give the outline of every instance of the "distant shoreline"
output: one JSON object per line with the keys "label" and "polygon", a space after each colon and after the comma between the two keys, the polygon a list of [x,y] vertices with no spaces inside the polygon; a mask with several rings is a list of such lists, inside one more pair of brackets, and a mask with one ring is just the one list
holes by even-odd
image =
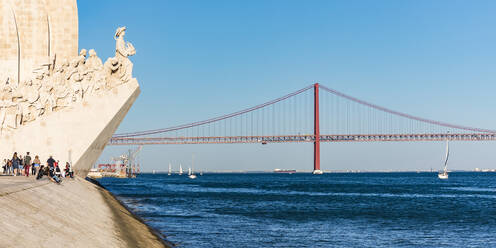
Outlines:
{"label": "distant shoreline", "polygon": [[[419,170],[391,171],[363,171],[359,170],[353,171],[324,171],[324,173],[331,174],[335,174],[339,173],[343,174],[370,173],[437,173],[442,170]],[[276,173],[273,171],[204,171],[203,174],[288,174],[290,173]],[[496,169],[489,170],[482,170],[478,171],[472,170],[450,170],[448,171],[456,173],[460,172],[469,173],[467,172],[474,173],[496,173]],[[168,171],[156,171],[154,172],[142,172],[139,174],[168,174]],[[311,171],[297,171],[291,174],[311,174]],[[173,172],[172,175],[178,175],[178,172]],[[183,175],[187,175],[187,173],[183,173]]]}

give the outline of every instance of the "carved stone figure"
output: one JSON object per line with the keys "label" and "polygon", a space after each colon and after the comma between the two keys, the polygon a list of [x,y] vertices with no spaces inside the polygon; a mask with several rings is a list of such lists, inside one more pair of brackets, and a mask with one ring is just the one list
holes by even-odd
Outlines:
{"label": "carved stone figure", "polygon": [[14,129],[20,125],[24,125],[35,120],[39,117],[69,107],[76,102],[81,102],[84,98],[94,94],[100,95],[110,91],[111,89],[132,79],[132,62],[127,58],[135,54],[135,50],[132,44],[124,41],[126,27],[119,27],[116,32],[114,37],[116,41],[116,56],[107,60],[104,65],[93,49],[89,49],[88,58],[86,49],[82,49],[78,56],[69,61],[65,59],[60,63],[56,63],[56,55],[51,59],[49,64],[44,64],[33,71],[32,78],[22,82],[18,85],[10,83],[9,78],[4,79],[0,76],[0,135],[3,131]]}
{"label": "carved stone figure", "polygon": [[102,68],[103,70],[103,65],[102,61],[97,55],[94,49],[90,49],[89,52],[89,57],[86,62],[86,65],[89,70],[94,71],[100,71]]}
{"label": "carved stone figure", "polygon": [[131,43],[125,43],[124,39],[126,27],[119,27],[116,31],[114,39],[116,40],[116,54],[115,58],[118,60],[120,68],[119,67],[121,79],[124,83],[128,81],[132,78],[132,71],[133,63],[127,58],[133,55],[137,52],[134,47]]}

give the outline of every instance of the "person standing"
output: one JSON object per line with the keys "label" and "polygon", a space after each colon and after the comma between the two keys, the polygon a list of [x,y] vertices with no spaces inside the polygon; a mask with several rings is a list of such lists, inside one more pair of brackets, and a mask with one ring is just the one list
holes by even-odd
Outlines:
{"label": "person standing", "polygon": [[24,165],[25,173],[26,177],[29,177],[30,172],[31,162],[30,152],[27,152],[26,156],[24,158]]}
{"label": "person standing", "polygon": [[24,175],[27,177],[29,177],[30,171],[30,166],[29,164],[25,164],[24,167]]}
{"label": "person standing", "polygon": [[5,165],[2,166],[3,170],[3,174],[6,174],[8,167],[8,163],[7,159],[4,159],[3,164]]}
{"label": "person standing", "polygon": [[36,169],[34,161],[31,165],[31,173],[32,175],[36,175]]}
{"label": "person standing", "polygon": [[37,174],[39,170],[41,162],[38,155],[36,155],[34,161],[33,159],[34,167],[33,165],[33,170],[35,170],[35,174]]}
{"label": "person standing", "polygon": [[23,176],[24,174],[23,175],[24,171],[24,167],[23,160],[24,162],[22,155],[19,155],[19,165],[18,176]]}
{"label": "person standing", "polygon": [[53,170],[54,166],[55,162],[56,162],[50,154],[48,161],[47,159],[47,164],[49,168],[50,166]]}
{"label": "person standing", "polygon": [[14,166],[12,164],[12,160],[9,159],[7,162],[8,166],[6,166],[10,169],[8,169],[8,173],[9,175],[13,175],[14,173]]}
{"label": "person standing", "polygon": [[17,176],[19,168],[19,161],[20,163],[18,156],[17,157],[17,152],[14,152],[12,159],[12,164],[14,175],[15,176]]}
{"label": "person standing", "polygon": [[8,175],[12,175],[13,173],[13,167],[12,162],[13,161],[9,160],[7,162],[7,169],[8,167],[7,171]]}

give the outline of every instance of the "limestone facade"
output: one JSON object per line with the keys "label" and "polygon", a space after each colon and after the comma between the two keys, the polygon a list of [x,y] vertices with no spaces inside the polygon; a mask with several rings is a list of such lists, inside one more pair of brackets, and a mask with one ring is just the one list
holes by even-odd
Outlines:
{"label": "limestone facade", "polygon": [[77,174],[84,177],[100,155],[102,151],[140,93],[138,81],[132,77],[133,64],[128,57],[135,54],[134,46],[130,43],[124,41],[126,27],[119,27],[114,37],[116,41],[116,55],[103,63],[97,56],[95,51],[91,49],[88,56],[86,49],[82,49],[79,56],[60,62],[55,59],[42,69],[37,71],[34,78],[16,85],[8,81],[0,85],[0,158],[11,158],[13,151],[23,154],[29,152],[34,155],[39,155],[42,160],[52,156],[63,164],[68,161],[72,164]]}
{"label": "limestone facade", "polygon": [[19,83],[32,77],[33,71],[44,64],[48,64],[51,59],[56,56],[59,60],[66,59],[77,56],[78,50],[78,28],[77,5],[76,0],[0,0],[0,61],[1,69],[0,80],[4,80],[8,77],[12,82]]}
{"label": "limestone facade", "polygon": [[124,40],[126,27],[119,27],[114,35],[116,45],[115,56],[108,59],[103,63],[94,50],[82,49],[78,55],[77,6],[75,0],[0,0],[0,159],[11,158],[14,151],[24,155],[28,151],[33,155],[39,155],[43,163],[51,154],[63,164],[70,161],[78,175],[85,176],[88,171],[98,158],[111,137],[140,93],[139,85],[136,79],[132,77],[133,64],[128,57],[136,53],[134,46]]}

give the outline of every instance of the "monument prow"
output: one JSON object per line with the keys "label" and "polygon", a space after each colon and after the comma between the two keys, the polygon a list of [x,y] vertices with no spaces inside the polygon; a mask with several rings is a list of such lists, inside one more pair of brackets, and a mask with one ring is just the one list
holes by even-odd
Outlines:
{"label": "monument prow", "polygon": [[[75,1],[63,1],[71,3],[56,11],[48,7],[42,8],[37,4],[46,1],[34,0],[31,5],[25,3],[25,11],[15,11],[26,1],[18,0],[15,5],[1,5],[0,13],[10,13],[0,17],[0,21],[7,24],[7,30],[0,30],[0,34],[17,30],[17,40],[7,35],[9,46],[0,46],[0,70],[0,159],[11,158],[13,153],[24,154],[29,151],[33,156],[38,155],[43,163],[51,155],[62,164],[69,161],[78,175],[84,177],[100,155],[108,142],[140,93],[139,83],[132,76],[133,63],[128,58],[136,53],[134,46],[124,40],[126,27],[118,27],[114,35],[116,45],[115,56],[103,63],[94,50],[83,49],[77,54],[70,56],[75,47],[77,52],[77,6]],[[33,36],[30,21],[39,17],[51,28],[40,28]],[[27,44],[38,43],[43,45],[38,48],[46,51],[31,50],[19,52]],[[74,36],[68,37],[57,31],[61,27],[70,28]],[[59,17],[67,15],[72,22],[66,23]],[[16,47],[18,54],[10,51]],[[26,69],[26,65],[31,65],[30,71]],[[53,0],[49,6],[60,0]]]}

